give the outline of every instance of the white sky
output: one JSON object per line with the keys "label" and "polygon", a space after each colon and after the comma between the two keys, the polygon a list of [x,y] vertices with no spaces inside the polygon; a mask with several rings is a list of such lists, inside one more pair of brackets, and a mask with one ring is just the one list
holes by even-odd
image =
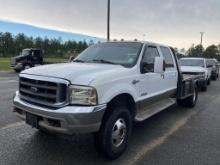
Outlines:
{"label": "white sky", "polygon": [[[143,34],[146,34],[146,40],[167,44],[180,48],[187,48],[193,44],[200,44],[200,31],[204,31],[204,46],[208,46],[210,44],[220,44],[220,0],[135,0],[111,0],[111,38],[134,40],[134,38],[143,39]],[[33,25],[41,27],[91,35],[99,37],[106,37],[106,12],[107,0],[0,0],[0,20],[6,20]]]}

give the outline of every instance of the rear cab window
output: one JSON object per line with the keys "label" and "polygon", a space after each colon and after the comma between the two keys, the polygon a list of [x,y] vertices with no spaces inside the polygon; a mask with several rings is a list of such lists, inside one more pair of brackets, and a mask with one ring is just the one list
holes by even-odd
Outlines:
{"label": "rear cab window", "polygon": [[160,46],[160,49],[165,61],[165,66],[166,70],[173,70],[175,66],[174,63],[173,55],[172,54],[169,48],[168,47]]}

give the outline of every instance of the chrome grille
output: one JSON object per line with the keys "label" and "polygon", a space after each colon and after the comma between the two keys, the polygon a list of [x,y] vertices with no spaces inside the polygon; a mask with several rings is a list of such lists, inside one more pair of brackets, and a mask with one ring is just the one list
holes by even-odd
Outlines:
{"label": "chrome grille", "polygon": [[47,106],[58,107],[62,106],[63,105],[67,102],[67,85],[66,83],[56,82],[39,79],[24,77],[20,76],[19,86],[19,90],[21,98],[22,99],[29,102]]}

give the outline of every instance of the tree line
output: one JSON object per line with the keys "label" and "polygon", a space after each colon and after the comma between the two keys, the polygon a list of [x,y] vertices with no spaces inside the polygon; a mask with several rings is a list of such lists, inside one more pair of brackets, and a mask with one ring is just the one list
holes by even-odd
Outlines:
{"label": "tree line", "polygon": [[211,58],[215,58],[219,60],[220,62],[220,43],[219,45],[215,45],[213,44],[209,46],[205,49],[202,45],[197,45],[195,46],[193,45],[188,49],[187,54],[188,56],[195,57],[200,57]]}
{"label": "tree line", "polygon": [[[63,42],[61,38],[56,39],[56,38],[51,39],[39,37],[33,38],[34,37],[29,37],[22,33],[15,35],[10,34],[12,33],[6,32],[4,33],[0,32],[0,57],[6,57],[15,56],[19,54],[22,50],[22,49],[29,48],[39,48],[43,49],[44,55],[47,57],[65,57],[67,58],[71,55],[77,54],[81,52],[88,47],[88,45],[86,41],[81,41],[77,42],[73,40],[71,40]],[[92,42],[94,41],[90,41],[90,43]]]}
{"label": "tree line", "polygon": [[[15,36],[8,32],[4,33],[0,32],[0,57],[8,57],[18,55],[21,51],[22,49],[29,48],[42,48],[46,57],[60,57],[69,58],[69,56],[78,54],[88,47],[88,45],[93,44],[95,44],[91,40],[89,44],[85,41],[81,41],[77,42],[73,40],[71,40],[63,42],[61,38],[55,39],[57,38],[51,39],[38,37],[34,38],[33,37],[29,37],[22,33],[15,35]],[[201,45],[193,45],[187,50],[185,56],[195,57],[217,58],[220,62],[220,44],[218,45],[211,45],[206,48],[206,49]],[[177,53],[178,57],[182,57],[184,55],[181,53]],[[178,48],[175,48],[176,52],[178,52]],[[184,52],[183,48],[179,51],[181,52],[181,50]]]}
{"label": "tree line", "polygon": [[185,49],[181,49],[179,52],[177,48],[175,48],[176,53],[178,56],[178,58],[189,56],[187,57],[199,57],[212,58],[216,58],[219,62],[220,60],[220,43],[219,45],[215,45],[213,44],[209,46],[206,48],[205,48],[200,44],[198,45],[192,45],[185,53]]}

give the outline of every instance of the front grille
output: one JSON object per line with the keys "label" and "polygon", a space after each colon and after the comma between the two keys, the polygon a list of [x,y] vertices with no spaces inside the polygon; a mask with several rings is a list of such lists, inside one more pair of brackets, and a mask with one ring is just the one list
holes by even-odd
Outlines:
{"label": "front grille", "polygon": [[67,99],[67,85],[68,84],[55,82],[42,80],[37,79],[33,79],[25,77],[20,77],[19,86],[19,91],[22,99],[29,102],[42,105],[56,107],[60,106],[66,103]]}

